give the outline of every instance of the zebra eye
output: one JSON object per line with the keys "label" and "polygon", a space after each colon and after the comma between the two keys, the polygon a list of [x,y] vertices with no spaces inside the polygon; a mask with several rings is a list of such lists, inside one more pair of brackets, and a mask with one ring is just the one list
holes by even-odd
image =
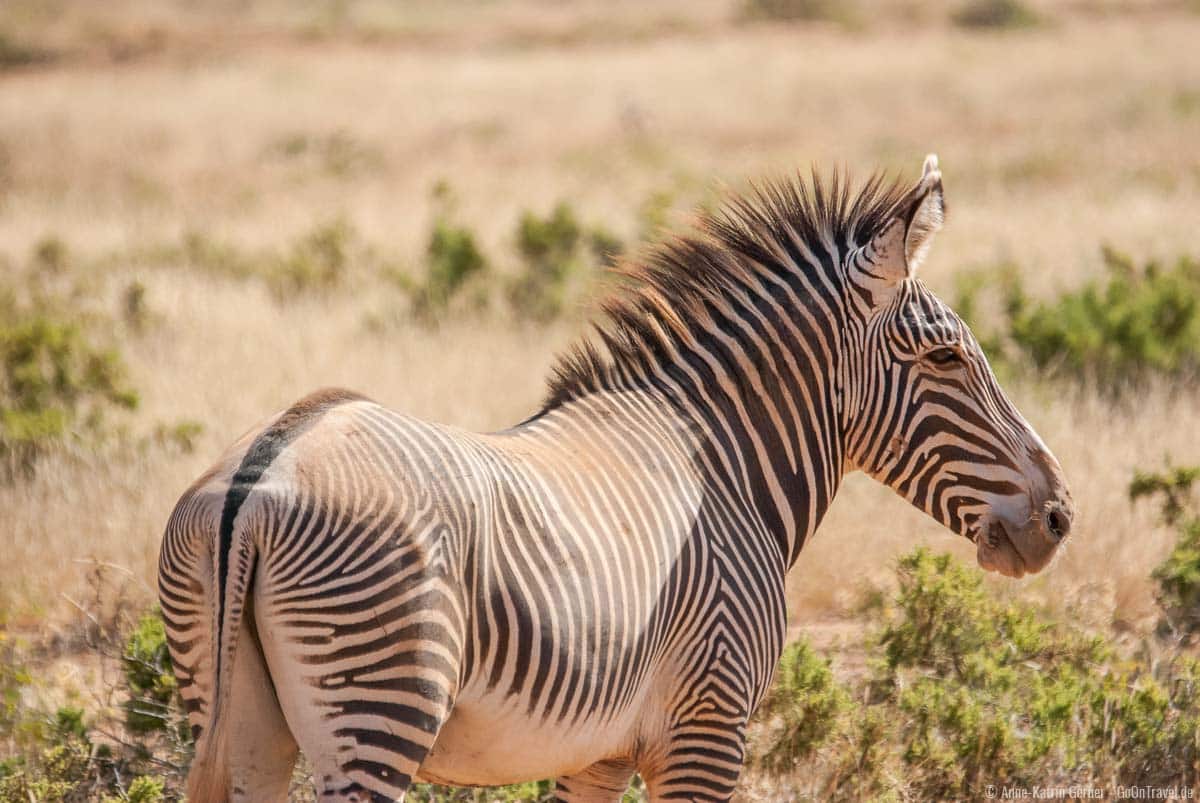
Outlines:
{"label": "zebra eye", "polygon": [[958,365],[962,362],[960,354],[956,349],[949,347],[939,347],[930,351],[925,354],[925,359],[931,363],[939,367],[949,367]]}

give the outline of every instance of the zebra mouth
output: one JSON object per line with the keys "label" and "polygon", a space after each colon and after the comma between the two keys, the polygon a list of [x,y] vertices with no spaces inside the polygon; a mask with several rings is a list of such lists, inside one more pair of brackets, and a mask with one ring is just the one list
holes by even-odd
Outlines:
{"label": "zebra mouth", "polygon": [[977,561],[981,568],[1014,578],[1022,578],[1029,570],[1027,562],[1004,525],[998,518],[993,520],[975,530],[973,540],[977,547]]}

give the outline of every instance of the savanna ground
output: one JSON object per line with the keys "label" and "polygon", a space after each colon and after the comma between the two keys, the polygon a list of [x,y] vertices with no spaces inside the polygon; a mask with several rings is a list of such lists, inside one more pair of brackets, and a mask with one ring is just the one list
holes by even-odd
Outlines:
{"label": "savanna ground", "polygon": [[[505,284],[522,270],[516,223],[526,209],[543,216],[564,200],[587,229],[602,229],[631,251],[757,177],[843,165],[862,178],[874,169],[915,173],[925,152],[940,154],[950,215],[921,274],[934,289],[953,299],[962,272],[996,268],[1017,275],[1034,298],[1048,298],[1101,275],[1103,244],[1145,261],[1200,253],[1200,14],[1193,3],[1096,1],[1031,4],[1032,25],[965,27],[956,3],[798,4],[812,20],[750,16],[738,2],[385,2],[249,0],[184,3],[7,0],[0,8],[0,280],[18,301],[38,292],[65,296],[95,342],[117,348],[137,409],[108,411],[104,438],[70,439],[0,485],[0,625],[36,653],[40,674],[88,699],[105,674],[87,645],[150,605],[161,528],[180,493],[236,436],[313,388],[341,384],[417,416],[479,429],[511,425],[537,408],[554,355],[582,333],[600,284],[583,276],[557,315],[522,316],[506,303]],[[1006,377],[1007,390],[1063,464],[1079,509],[1069,547],[1044,574],[1018,582],[988,579],[988,586],[1129,641],[1148,635],[1158,614],[1151,572],[1175,539],[1149,505],[1131,505],[1126,490],[1134,469],[1200,461],[1200,387],[1150,375],[1124,397],[1019,370]],[[789,591],[795,628],[832,652],[837,673],[859,673],[857,604],[865,587],[889,584],[898,555],[920,543],[971,561],[974,549],[863,477],[851,477],[791,576]],[[440,220],[470,232],[488,265],[453,302],[421,315],[412,301],[428,270],[430,234]]]}

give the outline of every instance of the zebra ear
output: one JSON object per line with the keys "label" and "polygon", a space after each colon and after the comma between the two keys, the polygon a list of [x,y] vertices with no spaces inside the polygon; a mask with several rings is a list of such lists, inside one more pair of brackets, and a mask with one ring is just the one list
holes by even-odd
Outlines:
{"label": "zebra ear", "polygon": [[930,154],[925,161],[921,181],[895,205],[892,219],[872,241],[868,258],[883,273],[894,281],[914,276],[925,256],[935,234],[941,229],[944,219],[944,205],[942,180],[936,155]]}

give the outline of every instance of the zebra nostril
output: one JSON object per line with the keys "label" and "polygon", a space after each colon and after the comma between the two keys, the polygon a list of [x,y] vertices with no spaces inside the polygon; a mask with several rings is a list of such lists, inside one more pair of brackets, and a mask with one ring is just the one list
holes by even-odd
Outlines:
{"label": "zebra nostril", "polygon": [[1046,522],[1047,530],[1054,539],[1060,541],[1066,537],[1070,531],[1071,521],[1069,515],[1057,505],[1048,510],[1046,518]]}

